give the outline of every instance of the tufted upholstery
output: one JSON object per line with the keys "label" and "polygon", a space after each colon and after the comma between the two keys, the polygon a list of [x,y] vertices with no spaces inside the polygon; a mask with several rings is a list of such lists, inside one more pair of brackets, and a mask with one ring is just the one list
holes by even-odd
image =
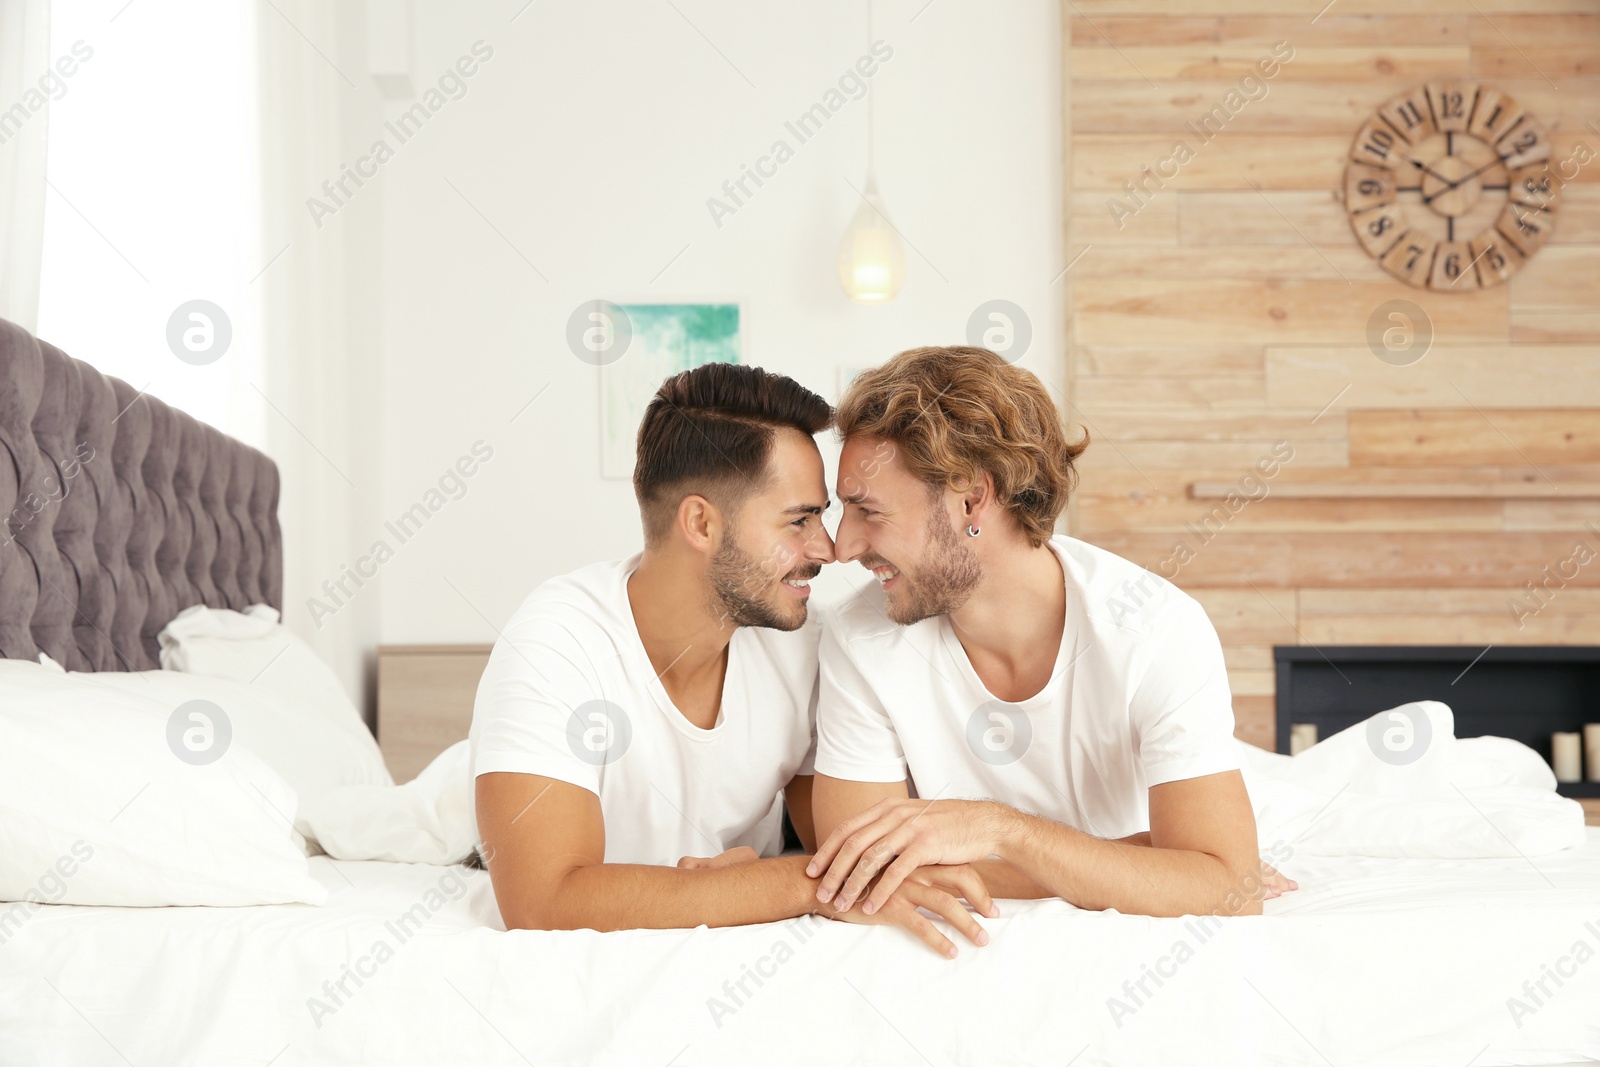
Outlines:
{"label": "tufted upholstery", "polygon": [[239,609],[260,602],[282,607],[281,535],[276,513],[279,492],[278,469],[268,456],[35,339],[17,325],[0,319],[0,597],[0,657],[36,659],[41,650],[71,670],[139,670],[159,667],[157,633],[181,610],[196,603]]}

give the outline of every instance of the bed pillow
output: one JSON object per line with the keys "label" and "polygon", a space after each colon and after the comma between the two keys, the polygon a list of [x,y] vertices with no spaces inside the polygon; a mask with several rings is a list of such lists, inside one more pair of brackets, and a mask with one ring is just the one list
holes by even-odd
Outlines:
{"label": "bed pillow", "polygon": [[188,708],[107,687],[21,660],[0,663],[0,901],[118,906],[228,906],[325,902],[327,890],[312,878],[292,827],[298,797],[285,780],[203,714],[204,707]]}
{"label": "bed pillow", "polygon": [[371,732],[355,717],[329,713],[325,707],[289,696],[280,691],[223,678],[188,674],[170,669],[138,672],[73,672],[70,676],[108,690],[156,701],[169,710],[196,699],[213,704],[226,719],[233,738],[285,779],[304,803],[325,792],[347,786],[389,786],[393,783]]}
{"label": "bed pillow", "polygon": [[333,858],[447,865],[461,862],[472,855],[476,841],[471,809],[473,794],[468,741],[462,740],[441,753],[414,779],[398,787],[351,786],[324,793],[302,805],[302,829]]}
{"label": "bed pillow", "polygon": [[359,711],[349,698],[334,672],[307,643],[281,625],[279,612],[267,604],[255,604],[243,612],[194,605],[179,613],[158,635],[161,666],[166,669],[231,680],[255,686],[320,710],[330,719],[364,724]]}

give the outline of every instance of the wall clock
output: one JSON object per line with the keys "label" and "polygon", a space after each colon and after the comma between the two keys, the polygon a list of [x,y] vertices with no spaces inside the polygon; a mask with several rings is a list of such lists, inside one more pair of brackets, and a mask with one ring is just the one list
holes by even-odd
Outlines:
{"label": "wall clock", "polygon": [[1345,206],[1358,242],[1391,275],[1417,287],[1451,292],[1491,286],[1509,279],[1546,241],[1552,229],[1560,190],[1548,167],[1552,144],[1540,123],[1509,96],[1489,86],[1468,82],[1434,82],[1411,90],[1383,104],[1359,130],[1351,147],[1344,182]]}

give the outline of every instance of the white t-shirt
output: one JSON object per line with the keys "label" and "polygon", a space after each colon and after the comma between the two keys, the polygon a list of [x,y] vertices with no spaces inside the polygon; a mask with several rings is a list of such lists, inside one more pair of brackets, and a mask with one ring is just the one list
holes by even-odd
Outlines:
{"label": "white t-shirt", "polygon": [[991,799],[1074,826],[1099,838],[1119,838],[1149,829],[1147,789],[1158,784],[1240,768],[1231,698],[1219,639],[1199,603],[1169,582],[1108,551],[1063,535],[1049,541],[1063,568],[1066,592],[1066,625],[1053,674],[1041,693],[1016,705],[999,701],[983,686],[946,615],[901,627],[883,615],[884,592],[874,585],[825,614],[820,659],[817,771],[835,778],[872,782],[913,781],[914,795],[929,798]]}
{"label": "white t-shirt", "polygon": [[625,587],[640,558],[626,560],[596,564],[543,583],[521,604],[496,643],[477,690],[470,740],[473,774],[516,772],[546,776],[587,789],[599,797],[605,824],[605,862],[671,865],[684,855],[710,856],[743,844],[771,856],[781,851],[781,791],[796,774],[814,774],[817,651],[820,629],[814,618],[796,632],[742,626],[731,638],[719,717],[709,731],[693,726],[673,704],[643,648]]}

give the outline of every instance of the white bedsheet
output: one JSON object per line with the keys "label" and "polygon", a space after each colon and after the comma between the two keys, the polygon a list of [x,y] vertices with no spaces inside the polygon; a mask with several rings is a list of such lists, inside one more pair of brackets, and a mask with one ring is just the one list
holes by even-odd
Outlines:
{"label": "white bedsheet", "polygon": [[[1227,919],[1202,943],[1196,921],[1081,911],[1063,902],[1004,902],[991,945],[944,962],[897,930],[840,925],[821,918],[727,930],[543,933],[502,931],[484,872],[416,865],[312,859],[312,872],[331,889],[328,905],[219,909],[42,908],[0,946],[0,1062],[7,1064],[473,1064],[829,1064],[1286,1065],[1400,1067],[1563,1063],[1600,1058],[1600,829],[1589,829],[1584,847],[1530,859],[1418,860],[1296,856],[1283,864],[1302,889],[1267,904],[1266,916]],[[1535,1005],[1523,989],[1548,967],[1572,972]],[[1136,1002],[1126,992],[1150,967],[1170,973]],[[419,905],[427,922],[409,935],[398,917]],[[1514,1019],[1509,997],[1522,998],[1533,1011]],[[358,988],[345,967],[367,971]],[[1575,962],[1580,941],[1592,956]]]}

